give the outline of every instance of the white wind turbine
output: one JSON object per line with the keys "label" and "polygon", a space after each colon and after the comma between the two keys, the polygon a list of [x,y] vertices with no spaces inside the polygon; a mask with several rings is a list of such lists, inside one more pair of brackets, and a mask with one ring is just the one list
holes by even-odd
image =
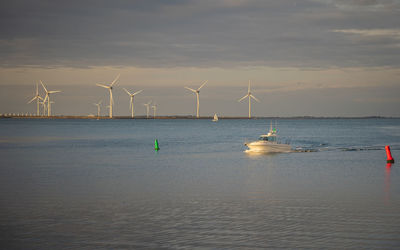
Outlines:
{"label": "white wind turbine", "polygon": [[125,91],[130,97],[130,103],[131,115],[133,119],[134,117],[134,96],[142,92],[143,90],[138,91],[132,94],[127,90],[124,88],[123,88]]}
{"label": "white wind turbine", "polygon": [[107,86],[107,85],[100,84],[96,84],[96,85],[104,88],[109,89],[110,97],[110,103],[109,107],[110,105],[109,112],[109,117],[112,118],[112,113],[113,109],[112,104],[113,106],[113,101],[112,90],[113,86],[116,82],[120,76],[121,75],[117,75],[117,76],[113,82],[111,82],[111,84]]}
{"label": "white wind turbine", "polygon": [[156,117],[156,113],[157,105],[155,102],[151,107],[153,108],[153,118],[155,118]]}
{"label": "white wind turbine", "polygon": [[40,114],[40,100],[44,100],[43,99],[40,95],[39,97],[38,84],[37,82],[36,87],[36,93],[34,97],[28,102],[28,104],[35,100],[37,101],[37,116],[41,115]]}
{"label": "white wind turbine", "polygon": [[98,103],[94,103],[95,106],[97,106],[97,117],[101,116],[100,115],[100,105],[102,101],[101,99]]}
{"label": "white wind turbine", "polygon": [[152,101],[149,102],[142,105],[146,106],[146,115],[147,113],[146,117],[149,118],[149,106],[150,108],[149,104],[150,105]]}
{"label": "white wind turbine", "polygon": [[245,96],[238,100],[240,102],[247,97],[248,97],[249,101],[248,99],[249,105],[249,118],[251,118],[251,98],[252,98],[258,102],[260,101],[257,98],[251,94],[250,87],[250,79],[249,81],[248,88],[248,92]]}
{"label": "white wind turbine", "polygon": [[199,97],[200,89],[209,81],[207,80],[196,90],[188,87],[184,87],[187,89],[195,93],[197,98],[197,118],[199,118]]}
{"label": "white wind turbine", "polygon": [[47,100],[47,111],[49,117],[51,114],[51,104],[52,102],[50,100],[50,94],[62,92],[60,91],[48,91],[42,81],[40,81],[40,82],[44,89],[46,93],[46,95],[43,101],[45,103]]}

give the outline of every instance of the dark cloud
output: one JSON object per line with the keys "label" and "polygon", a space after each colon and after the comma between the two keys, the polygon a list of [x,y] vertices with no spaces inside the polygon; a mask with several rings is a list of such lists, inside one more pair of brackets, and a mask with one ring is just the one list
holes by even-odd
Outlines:
{"label": "dark cloud", "polygon": [[381,1],[375,0],[337,0],[338,3],[343,4],[356,5],[367,6],[376,5]]}
{"label": "dark cloud", "polygon": [[[379,37],[379,39],[368,39],[355,33],[334,32],[334,30],[359,29],[398,29],[400,7],[394,1],[362,0],[342,1],[316,0],[294,1],[285,0],[275,1],[247,0],[193,1],[104,1],[87,0],[81,1],[20,1],[1,1],[0,6],[0,44],[1,66],[10,67],[30,65],[52,67],[64,66],[79,67],[104,66],[169,67],[181,66],[204,67],[264,66],[295,67],[326,67],[399,66],[398,47],[399,42],[397,38],[389,37]],[[351,5],[363,6],[368,9],[342,8]]]}

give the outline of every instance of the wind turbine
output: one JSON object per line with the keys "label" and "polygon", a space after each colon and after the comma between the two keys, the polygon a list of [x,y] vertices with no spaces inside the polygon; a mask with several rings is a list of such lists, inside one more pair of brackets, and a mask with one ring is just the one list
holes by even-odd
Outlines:
{"label": "wind turbine", "polygon": [[100,115],[100,105],[102,101],[101,99],[98,103],[95,103],[93,104],[97,106],[97,117],[101,116]]}
{"label": "wind turbine", "polygon": [[37,116],[41,115],[40,114],[40,100],[44,100],[43,99],[40,95],[39,97],[38,87],[38,83],[36,83],[36,93],[34,97],[28,102],[28,104],[34,101],[35,100],[37,100]]}
{"label": "wind turbine", "polygon": [[104,88],[109,89],[110,97],[110,102],[109,117],[112,118],[112,114],[113,108],[112,109],[113,101],[112,90],[113,86],[116,82],[120,76],[120,74],[113,80],[115,81],[112,81],[110,85],[96,84],[96,85]]}
{"label": "wind turbine", "polygon": [[45,99],[42,101],[45,103],[47,99],[47,106],[48,104],[47,108],[48,116],[52,115],[51,114],[51,107],[50,94],[62,92],[60,91],[48,91],[42,81],[40,81],[40,82],[44,89],[46,93]]}
{"label": "wind turbine", "polygon": [[207,80],[196,90],[188,87],[184,87],[187,89],[195,93],[197,98],[197,118],[199,118],[199,97],[200,89],[209,81]]}
{"label": "wind turbine", "polygon": [[251,94],[250,87],[250,79],[249,81],[248,88],[248,92],[245,96],[238,100],[240,102],[247,97],[248,97],[249,107],[249,118],[251,118],[251,98],[252,98],[258,102],[260,101],[256,98],[256,97]]}
{"label": "wind turbine", "polygon": [[149,106],[150,108],[149,104],[150,105],[152,101],[149,102],[142,105],[146,106],[146,112],[147,116],[145,117],[149,118]]}
{"label": "wind turbine", "polygon": [[138,91],[132,94],[127,90],[124,88],[123,88],[125,91],[130,97],[130,106],[132,118],[134,118],[134,96],[142,92],[143,90]]}
{"label": "wind turbine", "polygon": [[153,113],[154,111],[153,116],[154,119],[156,116],[156,112],[157,106],[155,102],[151,107],[153,108]]}

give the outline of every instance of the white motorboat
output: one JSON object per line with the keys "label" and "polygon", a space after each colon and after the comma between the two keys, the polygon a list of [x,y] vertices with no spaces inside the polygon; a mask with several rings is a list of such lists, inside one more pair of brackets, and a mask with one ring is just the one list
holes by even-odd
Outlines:
{"label": "white motorboat", "polygon": [[217,114],[215,114],[213,120],[211,121],[216,122],[218,121],[218,117]]}
{"label": "white motorboat", "polygon": [[276,128],[272,129],[272,125],[271,128],[267,135],[261,135],[257,141],[250,142],[245,144],[249,149],[244,152],[266,153],[283,153],[292,152],[292,150],[291,145],[278,142],[277,139],[277,133]]}

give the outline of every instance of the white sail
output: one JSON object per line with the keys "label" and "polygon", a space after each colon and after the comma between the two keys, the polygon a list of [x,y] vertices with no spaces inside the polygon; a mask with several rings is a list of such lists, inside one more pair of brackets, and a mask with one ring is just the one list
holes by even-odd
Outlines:
{"label": "white sail", "polygon": [[218,117],[217,114],[215,114],[213,120],[214,121],[218,121]]}

